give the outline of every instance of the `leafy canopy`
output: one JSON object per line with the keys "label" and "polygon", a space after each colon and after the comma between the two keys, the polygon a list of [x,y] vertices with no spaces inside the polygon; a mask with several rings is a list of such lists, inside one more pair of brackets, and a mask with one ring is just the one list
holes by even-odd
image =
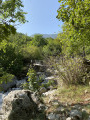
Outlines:
{"label": "leafy canopy", "polygon": [[0,0],[0,41],[2,41],[2,40],[7,38],[11,33],[15,34],[16,30],[15,26],[18,24],[23,23],[27,22],[26,21],[25,18],[25,14],[26,14],[23,10],[22,8],[24,7],[21,0]]}
{"label": "leafy canopy", "polygon": [[47,42],[45,38],[43,38],[43,35],[39,34],[35,34],[32,40],[31,44],[39,47],[42,47],[47,44]]}
{"label": "leafy canopy", "polygon": [[58,1],[62,4],[61,5],[57,12],[58,12],[57,18],[60,20],[62,20],[64,22],[68,22],[68,23],[73,25],[73,26],[76,30],[85,29],[90,29],[90,0],[60,0]]}
{"label": "leafy canopy", "polygon": [[66,45],[66,47],[67,47],[69,51],[73,52],[74,51],[79,51],[81,50],[84,56],[85,54],[85,47],[89,46],[90,44],[90,0],[59,0],[59,1],[61,4],[58,10],[57,9],[58,14],[57,17],[58,19],[63,21],[64,22],[63,31],[63,39],[60,41],[63,41],[64,44],[63,45],[65,44],[64,49]]}

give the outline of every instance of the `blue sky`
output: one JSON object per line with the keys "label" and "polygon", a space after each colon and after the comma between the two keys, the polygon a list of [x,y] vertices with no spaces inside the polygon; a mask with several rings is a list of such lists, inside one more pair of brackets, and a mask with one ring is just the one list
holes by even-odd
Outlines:
{"label": "blue sky", "polygon": [[61,31],[62,22],[60,22],[57,18],[56,20],[57,11],[58,7],[59,9],[60,3],[58,3],[58,0],[23,0],[24,7],[24,11],[28,13],[26,16],[26,18],[29,22],[22,25],[22,24],[17,27],[17,32],[19,32],[29,35],[29,36],[36,33],[45,34],[50,34],[59,33],[57,32]]}

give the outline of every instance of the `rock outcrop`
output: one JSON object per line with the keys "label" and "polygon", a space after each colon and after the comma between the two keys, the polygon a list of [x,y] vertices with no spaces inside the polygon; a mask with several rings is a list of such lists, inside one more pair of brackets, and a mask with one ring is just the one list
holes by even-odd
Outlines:
{"label": "rock outcrop", "polygon": [[3,117],[2,120],[31,120],[31,118],[35,117],[35,115],[38,111],[39,100],[38,103],[36,99],[36,101],[34,100],[36,96],[33,95],[33,98],[31,94],[33,94],[28,90],[14,90],[16,91],[12,91],[4,98],[2,108],[3,113]]}

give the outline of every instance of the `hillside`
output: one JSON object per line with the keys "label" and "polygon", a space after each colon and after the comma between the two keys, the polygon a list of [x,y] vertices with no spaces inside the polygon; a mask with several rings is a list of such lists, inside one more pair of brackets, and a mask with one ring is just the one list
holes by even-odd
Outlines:
{"label": "hillside", "polygon": [[[44,38],[50,38],[50,37],[54,39],[57,37],[57,34],[42,34]],[[32,38],[35,34],[32,34],[34,35],[31,35]],[[38,34],[40,33],[35,33]]]}

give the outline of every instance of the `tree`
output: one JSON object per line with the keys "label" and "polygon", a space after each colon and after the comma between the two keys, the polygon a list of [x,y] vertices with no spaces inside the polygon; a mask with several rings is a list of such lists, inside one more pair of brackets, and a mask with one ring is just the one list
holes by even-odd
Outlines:
{"label": "tree", "polygon": [[15,35],[11,34],[8,39],[9,39],[9,42],[14,46],[16,47],[14,48],[18,47],[20,51],[21,47],[23,47],[28,44],[30,44],[30,42],[32,39],[32,38],[24,34],[20,33],[16,33]]}
{"label": "tree", "polygon": [[73,48],[74,46],[74,48],[77,47],[82,47],[83,52],[83,56],[85,56],[85,46],[90,45],[90,1],[88,0],[60,0],[58,1],[62,4],[61,5],[58,10],[57,12],[58,12],[57,18],[60,20],[62,20],[64,23],[64,27],[63,29],[65,34],[66,31],[67,37],[71,47]]}
{"label": "tree", "polygon": [[90,1],[88,0],[59,0],[60,3],[61,1],[61,5],[57,12],[58,12],[57,18],[60,20],[64,21],[62,22],[67,22],[71,24],[72,24],[73,27],[77,30],[83,29],[81,30],[86,29],[90,29]]}
{"label": "tree", "polygon": [[24,10],[20,9],[24,7],[21,0],[1,0],[0,3],[0,15],[1,13],[0,18],[0,42],[4,39],[6,39],[11,33],[15,34],[16,30],[15,25],[16,27],[16,22],[17,24],[24,23],[26,22],[25,17],[25,15],[26,13],[22,11]]}
{"label": "tree", "polygon": [[22,8],[24,7],[21,0],[0,0],[0,50],[1,54],[0,59],[1,63],[0,66],[0,82],[1,84],[4,80],[4,82],[8,82],[6,81],[11,79],[10,78],[12,79],[12,77],[15,72],[15,75],[17,70],[17,74],[21,69],[22,65],[21,57],[19,53],[18,56],[15,52],[15,50],[13,46],[8,44],[11,44],[6,41],[10,34],[15,34],[16,32],[16,28],[15,28],[17,24],[24,23],[26,22],[25,18],[25,14],[27,13],[23,12],[23,9]]}
{"label": "tree", "polygon": [[32,41],[32,44],[39,47],[42,47],[47,44],[47,41],[44,37],[43,39],[43,35],[39,34],[35,34],[37,35],[34,35],[34,37]]}
{"label": "tree", "polygon": [[13,46],[9,44],[6,44],[4,51],[3,48],[0,50],[1,55],[0,58],[1,68],[3,68],[3,70],[9,73],[16,75],[16,76],[20,74],[23,66],[22,56],[21,53],[18,52],[18,53],[15,52],[15,48],[11,47]]}
{"label": "tree", "polygon": [[60,54],[61,52],[61,45],[58,39],[48,38],[48,44],[43,47],[43,50],[44,56],[56,56]]}

